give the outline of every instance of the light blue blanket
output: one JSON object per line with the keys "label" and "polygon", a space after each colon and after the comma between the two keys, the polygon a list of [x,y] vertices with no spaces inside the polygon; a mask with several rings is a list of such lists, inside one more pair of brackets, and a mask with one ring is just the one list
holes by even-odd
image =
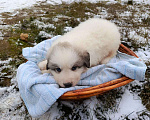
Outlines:
{"label": "light blue blanket", "polygon": [[44,41],[40,43],[33,47],[24,48],[23,51],[23,56],[29,61],[25,63],[20,65],[17,71],[17,76],[18,84],[21,96],[29,112],[32,117],[39,117],[47,111],[48,111],[53,104],[62,94],[68,91],[73,90],[85,88],[92,86],[93,86],[119,78],[123,75],[124,75],[133,79],[140,80],[140,81],[144,80],[146,68],[147,68],[145,64],[137,58],[118,52],[118,54],[113,58],[111,60],[108,64],[104,65],[99,65],[95,67],[90,68],[87,72],[82,74],[81,76],[81,80],[79,82],[77,86],[69,88],[59,88],[52,76],[48,73],[42,74],[40,70],[37,65],[40,61],[44,60],[48,49],[51,45],[53,41],[57,39],[60,36],[56,36],[56,37]]}

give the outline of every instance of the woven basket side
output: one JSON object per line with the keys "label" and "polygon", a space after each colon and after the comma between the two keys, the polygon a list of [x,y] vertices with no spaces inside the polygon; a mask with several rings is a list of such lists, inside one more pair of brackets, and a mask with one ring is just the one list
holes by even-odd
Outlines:
{"label": "woven basket side", "polygon": [[94,96],[103,94],[104,93],[115,88],[117,88],[125,85],[133,81],[132,79],[128,79],[128,80],[118,83],[117,83],[113,85],[108,86],[103,88],[92,90],[88,91],[76,92],[71,94],[73,95],[65,95],[60,97],[60,99],[67,100],[75,100],[82,99]]}
{"label": "woven basket side", "polygon": [[126,54],[134,56],[138,58],[138,56],[131,50],[122,44],[121,44],[118,50],[121,52],[126,53]]}
{"label": "woven basket side", "polygon": [[116,79],[102,84],[95,86],[87,88],[81,89],[76,90],[67,92],[67,94],[62,95],[65,97],[77,95],[81,94],[81,95],[90,93],[92,91],[96,91],[94,90],[100,89],[114,85],[118,83],[120,83],[129,79],[126,77],[121,77],[123,78]]}

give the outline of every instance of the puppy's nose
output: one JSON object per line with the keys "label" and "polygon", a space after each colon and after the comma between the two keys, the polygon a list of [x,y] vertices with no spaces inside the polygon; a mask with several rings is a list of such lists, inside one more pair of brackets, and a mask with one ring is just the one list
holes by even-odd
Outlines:
{"label": "puppy's nose", "polygon": [[72,83],[64,83],[65,88],[71,87],[72,85]]}

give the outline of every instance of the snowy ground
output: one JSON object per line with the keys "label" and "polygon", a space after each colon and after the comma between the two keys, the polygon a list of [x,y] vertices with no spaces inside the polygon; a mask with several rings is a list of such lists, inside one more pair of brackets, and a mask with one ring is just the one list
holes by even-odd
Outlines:
{"label": "snowy ground", "polygon": [[43,0],[18,0],[20,1],[16,0],[6,0],[8,1],[4,0],[1,0],[0,3],[0,13],[5,12],[11,12],[17,9],[22,9],[23,8],[30,7],[34,4],[38,4],[39,1],[45,1]]}
{"label": "snowy ground", "polygon": [[[30,7],[35,4],[39,4],[40,2],[45,1],[46,3],[55,5],[56,4],[68,3],[69,4],[75,1],[76,2],[83,1],[87,1],[93,3],[101,1],[110,1],[112,3],[116,3],[117,0],[21,0],[17,1],[19,0],[6,0],[8,1],[4,0],[1,0],[0,3],[0,13],[5,12],[11,12],[17,9],[21,9],[23,8]],[[150,1],[148,0],[132,0],[137,2],[135,3],[140,3],[141,5],[141,2],[145,4],[150,4]],[[119,1],[122,3],[125,3],[129,0],[118,0]]]}
{"label": "snowy ground", "polygon": [[[20,97],[20,94],[18,90],[16,76],[16,67],[22,63],[21,49],[24,47],[31,46],[39,42],[44,39],[54,36],[58,34],[62,34],[70,30],[79,23],[84,20],[90,17],[99,17],[108,19],[116,23],[120,27],[120,31],[122,35],[122,41],[128,44],[147,65],[150,66],[150,6],[150,0],[134,0],[133,5],[127,5],[127,0],[118,0],[119,2],[114,1],[116,0],[110,0],[104,4],[96,4],[98,0],[84,0],[82,1],[90,1],[90,4],[86,3],[82,4],[70,4],[74,1],[78,2],[82,0],[24,0],[18,2],[17,0],[0,0],[0,52],[0,75],[0,119],[4,120],[33,119],[28,113],[26,108],[23,102]],[[52,120],[98,120],[104,119],[109,120],[127,120],[131,119],[144,120],[150,120],[150,113],[149,94],[146,90],[150,91],[150,83],[149,85],[150,77],[150,71],[148,71],[146,77],[145,82],[141,82],[135,81],[128,85],[111,91],[102,96],[94,97],[81,101],[57,101],[48,112],[39,119],[43,120],[47,119]],[[26,32],[29,34],[29,38],[28,42],[22,42],[18,37],[21,32]],[[34,4],[36,7],[29,8]],[[22,8],[26,10],[17,10]],[[78,11],[82,12],[80,15]],[[66,2],[69,5],[65,5]],[[143,100],[143,94],[145,98]]]}

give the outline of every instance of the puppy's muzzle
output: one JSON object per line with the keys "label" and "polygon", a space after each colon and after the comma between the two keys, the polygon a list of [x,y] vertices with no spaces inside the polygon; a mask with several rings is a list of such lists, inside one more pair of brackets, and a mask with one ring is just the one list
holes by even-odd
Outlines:
{"label": "puppy's muzzle", "polygon": [[65,88],[67,88],[72,87],[72,83],[68,82],[70,83],[64,83]]}

